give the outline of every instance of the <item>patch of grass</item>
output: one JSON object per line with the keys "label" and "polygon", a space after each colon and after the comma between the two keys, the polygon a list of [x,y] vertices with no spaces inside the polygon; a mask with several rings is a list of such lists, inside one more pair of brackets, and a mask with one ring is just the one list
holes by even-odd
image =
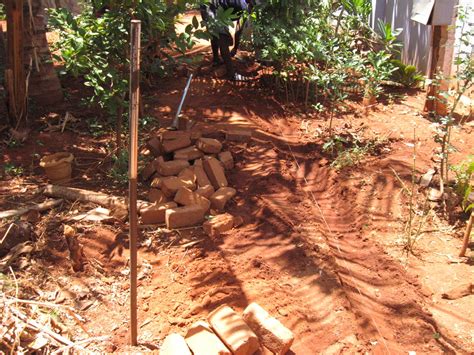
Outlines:
{"label": "patch of grass", "polygon": [[4,169],[5,174],[9,175],[10,176],[20,176],[24,173],[24,169],[20,166],[17,166],[10,162],[5,164]]}

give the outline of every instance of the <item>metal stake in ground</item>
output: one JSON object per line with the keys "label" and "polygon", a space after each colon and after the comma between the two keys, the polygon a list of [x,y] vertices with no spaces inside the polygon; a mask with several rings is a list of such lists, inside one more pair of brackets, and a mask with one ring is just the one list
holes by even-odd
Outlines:
{"label": "metal stake in ground", "polygon": [[181,100],[175,117],[172,123],[171,129],[177,129],[179,124],[179,117],[185,100],[189,89],[192,78],[193,78],[193,74],[191,73],[187,81]]}
{"label": "metal stake in ground", "polygon": [[129,156],[129,222],[130,226],[129,233],[130,262],[130,341],[132,346],[137,345],[137,248],[138,225],[137,202],[137,172],[138,150],[138,126],[139,104],[140,44],[141,21],[137,20],[131,20],[131,49],[130,68],[129,121],[130,133]]}

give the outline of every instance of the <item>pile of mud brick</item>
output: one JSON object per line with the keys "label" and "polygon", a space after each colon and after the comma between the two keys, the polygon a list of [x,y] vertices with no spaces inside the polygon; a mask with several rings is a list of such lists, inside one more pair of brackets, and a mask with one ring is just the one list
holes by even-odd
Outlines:
{"label": "pile of mud brick", "polygon": [[209,314],[206,321],[198,321],[191,326],[184,337],[176,333],[171,334],[166,337],[159,351],[160,355],[237,355],[251,355],[263,350],[262,345],[274,354],[283,355],[288,352],[294,340],[294,334],[278,320],[272,316],[259,305],[252,302],[244,311],[242,316],[227,305],[222,305]]}
{"label": "pile of mud brick", "polygon": [[[142,224],[166,224],[167,229],[174,229],[195,226],[203,223],[203,228],[208,235],[216,236],[231,229],[242,221],[225,212],[226,205],[236,194],[236,190],[229,186],[226,173],[234,167],[234,160],[230,151],[223,151],[223,143],[217,139],[203,137],[199,131],[178,131],[162,130],[147,142],[148,148],[155,158],[144,167],[141,174],[144,181],[149,181],[151,186],[148,192],[148,199],[152,204],[144,205],[139,210]],[[225,139],[242,141],[250,139],[250,131],[228,131]],[[215,216],[211,219],[205,220],[207,215]]]}

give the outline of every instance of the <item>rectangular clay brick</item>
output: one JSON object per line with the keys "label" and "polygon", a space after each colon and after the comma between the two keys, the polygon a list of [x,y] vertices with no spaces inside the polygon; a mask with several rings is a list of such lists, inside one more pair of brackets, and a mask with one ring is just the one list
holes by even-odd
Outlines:
{"label": "rectangular clay brick", "polygon": [[243,316],[244,320],[257,335],[264,346],[276,355],[283,355],[287,353],[291,346],[294,340],[294,334],[279,321],[275,318],[270,316],[262,307],[255,303],[251,303],[244,311]]}
{"label": "rectangular clay brick", "polygon": [[232,155],[229,151],[225,151],[218,154],[218,157],[220,161],[223,165],[225,169],[229,170],[233,168],[234,166],[234,160]]}
{"label": "rectangular clay brick", "polygon": [[161,204],[154,204],[150,206],[140,209],[141,223],[144,224],[160,224],[165,222],[165,213],[167,209],[177,207],[177,204],[174,202],[168,202]]}
{"label": "rectangular clay brick", "polygon": [[217,189],[228,186],[228,183],[225,174],[224,169],[220,163],[216,158],[209,158],[203,161],[203,167],[205,172],[214,188]]}
{"label": "rectangular clay brick", "polygon": [[178,137],[180,138],[168,140],[163,140],[162,143],[163,151],[167,153],[173,152],[180,149],[185,148],[191,145],[192,144],[190,139],[188,134],[188,136]]}
{"label": "rectangular clay brick", "polygon": [[252,136],[252,134],[251,130],[243,128],[231,128],[226,131],[226,140],[231,141],[245,142],[250,140]]}
{"label": "rectangular clay brick", "polygon": [[172,177],[168,177],[162,178],[161,187],[162,192],[169,198],[174,197],[174,196],[180,187],[187,187],[192,190],[196,189],[195,188],[195,185],[191,184],[187,181],[186,181],[174,176],[170,176]]}
{"label": "rectangular clay brick", "polygon": [[167,228],[170,229],[194,226],[200,223],[204,220],[205,211],[198,205],[190,205],[192,206],[187,206],[168,209],[165,217]]}
{"label": "rectangular clay brick", "polygon": [[147,146],[151,153],[156,157],[160,156],[163,152],[160,139],[158,137],[154,137],[147,141]]}
{"label": "rectangular clay brick", "polygon": [[200,151],[197,147],[193,146],[191,146],[186,148],[177,150],[174,153],[174,159],[186,160],[191,161],[189,160],[194,160],[202,157],[203,155],[202,151]]}
{"label": "rectangular clay brick", "polygon": [[230,351],[213,331],[208,323],[202,321],[198,321],[189,328],[185,337],[186,342],[189,347],[192,351],[194,355],[231,355]]}
{"label": "rectangular clay brick", "polygon": [[202,132],[200,131],[191,131],[191,136],[190,138],[192,142],[196,142],[198,139],[202,137]]}
{"label": "rectangular clay brick", "polygon": [[160,133],[161,139],[164,140],[186,139],[191,139],[191,134],[189,131],[185,131],[179,130],[171,131],[165,130]]}
{"label": "rectangular clay brick", "polygon": [[205,153],[212,154],[218,153],[221,151],[222,147],[222,143],[217,140],[218,139],[208,138],[201,138],[197,140],[196,145],[198,149]]}
{"label": "rectangular clay brick", "polygon": [[202,168],[203,164],[203,160],[201,159],[196,159],[193,164],[193,166],[201,166]]}
{"label": "rectangular clay brick", "polygon": [[194,167],[190,167],[182,170],[178,175],[178,176],[181,180],[185,181],[190,185],[195,185],[197,179],[195,174]]}
{"label": "rectangular clay brick", "polygon": [[167,336],[164,340],[159,350],[159,355],[192,355],[190,350],[187,345],[185,339],[180,335],[176,333],[172,333]]}
{"label": "rectangular clay brick", "polygon": [[166,161],[161,157],[160,156],[157,160],[157,171],[160,175],[165,176],[170,176],[179,174],[182,170],[190,166],[188,161],[186,160],[178,160]]}
{"label": "rectangular clay brick", "polygon": [[258,339],[254,332],[250,329],[241,316],[236,313],[233,309],[226,305],[222,305],[213,311],[208,315],[208,321],[215,332],[219,337],[224,342],[234,355],[253,355],[260,347]]}
{"label": "rectangular clay brick", "polygon": [[198,186],[201,187],[209,185],[211,185],[211,183],[205,171],[204,170],[203,166],[199,166],[193,165],[194,173],[196,177],[196,181]]}
{"label": "rectangular clay brick", "polygon": [[144,182],[148,180],[155,174],[156,170],[156,161],[154,160],[146,164],[142,171],[141,172],[141,176]]}
{"label": "rectangular clay brick", "polygon": [[212,185],[208,185],[201,187],[197,188],[195,192],[200,195],[208,199],[210,199],[210,198],[215,191]]}
{"label": "rectangular clay brick", "polygon": [[160,175],[157,173],[155,173],[151,182],[150,186],[153,188],[161,188],[162,182],[164,177]]}
{"label": "rectangular clay brick", "polygon": [[183,131],[191,129],[194,124],[194,122],[192,119],[185,117],[179,117],[178,124],[178,129]]}
{"label": "rectangular clay brick", "polygon": [[212,237],[219,237],[223,233],[230,230],[234,227],[234,217],[227,213],[218,215],[207,221],[203,223],[203,228],[206,234]]}
{"label": "rectangular clay brick", "polygon": [[168,200],[167,198],[161,190],[155,188],[151,188],[148,192],[148,200],[153,203],[162,204],[160,203],[168,202]]}
{"label": "rectangular clay brick", "polygon": [[177,192],[174,199],[175,202],[181,205],[187,206],[194,205],[199,205],[204,211],[206,213],[209,211],[211,203],[208,199],[200,195],[185,187],[180,187]]}
{"label": "rectangular clay brick", "polygon": [[225,206],[229,200],[235,196],[237,191],[233,188],[229,187],[223,187],[216,190],[216,191],[210,198],[212,208],[215,209],[220,210],[224,210]]}

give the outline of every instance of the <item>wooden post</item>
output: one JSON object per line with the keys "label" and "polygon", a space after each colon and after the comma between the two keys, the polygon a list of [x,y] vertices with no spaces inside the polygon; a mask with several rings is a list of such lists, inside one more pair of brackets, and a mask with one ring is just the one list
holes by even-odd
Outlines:
{"label": "wooden post", "polygon": [[470,215],[466,229],[464,234],[462,247],[459,255],[460,257],[464,257],[468,246],[469,244],[470,237],[472,230],[474,219],[474,211],[472,211]]}
{"label": "wooden post", "polygon": [[138,151],[138,127],[139,105],[140,55],[140,42],[141,22],[138,20],[131,20],[131,27],[130,75],[129,114],[130,137],[129,154],[129,221],[130,227],[129,236],[130,258],[130,331],[130,342],[132,346],[137,345],[137,333],[138,329],[137,322],[137,248],[138,226],[137,195],[137,173]]}
{"label": "wooden post", "polygon": [[24,53],[23,32],[24,23],[23,18],[23,0],[6,0],[7,26],[7,59],[5,75],[6,87],[8,98],[7,104],[10,122],[16,129],[21,123],[26,124],[27,104],[26,79],[23,54]]}

